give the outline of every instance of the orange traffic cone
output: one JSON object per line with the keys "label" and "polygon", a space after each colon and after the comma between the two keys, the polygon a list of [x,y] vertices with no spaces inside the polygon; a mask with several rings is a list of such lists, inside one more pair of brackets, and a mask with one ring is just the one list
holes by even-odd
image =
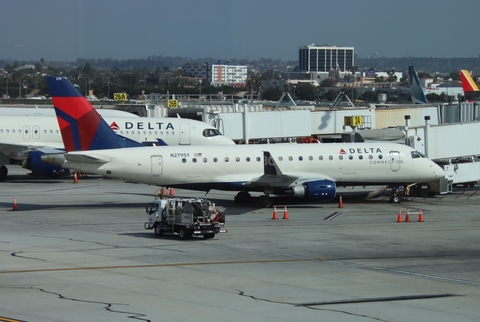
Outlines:
{"label": "orange traffic cone", "polygon": [[74,172],[74,178],[73,183],[78,183],[78,177],[76,172]]}
{"label": "orange traffic cone", "polygon": [[424,222],[423,213],[422,214],[422,209],[420,209],[419,213],[419,217],[418,222]]}
{"label": "orange traffic cone", "polygon": [[276,207],[275,205],[274,208],[272,220],[274,220],[278,219]]}
{"label": "orange traffic cone", "polygon": [[288,213],[287,208],[285,205],[284,208],[283,219],[290,219],[288,217]]}
{"label": "orange traffic cone", "polygon": [[339,199],[339,203],[338,208],[343,208],[343,204],[342,195],[340,195]]}
{"label": "orange traffic cone", "polygon": [[405,222],[411,222],[410,219],[409,209],[407,207],[406,213]]}
{"label": "orange traffic cone", "polygon": [[169,194],[170,196],[174,196],[174,193],[173,188],[170,188],[169,190]]}
{"label": "orange traffic cone", "polygon": [[165,195],[165,191],[164,187],[162,187],[160,193],[161,196]]}
{"label": "orange traffic cone", "polygon": [[403,220],[402,219],[401,209],[399,207],[398,212],[397,219],[397,223],[402,223]]}
{"label": "orange traffic cone", "polygon": [[17,209],[17,205],[16,198],[14,198],[12,209],[12,211],[16,211]]}

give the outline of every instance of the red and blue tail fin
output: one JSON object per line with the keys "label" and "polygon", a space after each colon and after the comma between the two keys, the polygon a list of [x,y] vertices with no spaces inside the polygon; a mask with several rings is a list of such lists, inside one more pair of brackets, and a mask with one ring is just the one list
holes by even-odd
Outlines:
{"label": "red and blue tail fin", "polygon": [[110,127],[81,93],[72,84],[66,77],[58,77],[48,76],[47,79],[58,122],[66,152],[75,151],[123,148],[130,147],[143,146],[141,143],[118,136]]}

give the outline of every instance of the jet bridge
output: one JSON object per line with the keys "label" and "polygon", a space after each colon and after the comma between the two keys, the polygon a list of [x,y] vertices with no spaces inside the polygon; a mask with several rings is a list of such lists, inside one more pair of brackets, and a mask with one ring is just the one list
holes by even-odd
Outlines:
{"label": "jet bridge", "polygon": [[408,124],[409,119],[406,119],[407,125],[399,128],[406,133],[405,143],[414,148],[443,167],[446,173],[447,192],[452,190],[453,185],[462,184],[466,187],[473,187],[480,179],[480,146],[476,141],[480,136],[480,122],[476,121],[462,123],[430,125],[430,118],[425,116],[425,126],[415,127],[409,127]]}

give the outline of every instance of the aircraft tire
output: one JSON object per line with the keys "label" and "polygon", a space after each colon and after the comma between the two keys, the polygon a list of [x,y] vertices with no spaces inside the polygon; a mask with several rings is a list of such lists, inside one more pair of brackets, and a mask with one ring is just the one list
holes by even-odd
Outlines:
{"label": "aircraft tire", "polygon": [[1,182],[5,181],[8,173],[8,170],[6,166],[1,166],[0,169],[0,182]]}
{"label": "aircraft tire", "polygon": [[250,201],[251,197],[250,193],[249,193],[245,191],[240,191],[235,197],[235,203],[240,204],[244,204]]}
{"label": "aircraft tire", "polygon": [[258,203],[261,207],[266,208],[271,207],[273,203],[271,198],[267,196],[263,195],[258,198]]}

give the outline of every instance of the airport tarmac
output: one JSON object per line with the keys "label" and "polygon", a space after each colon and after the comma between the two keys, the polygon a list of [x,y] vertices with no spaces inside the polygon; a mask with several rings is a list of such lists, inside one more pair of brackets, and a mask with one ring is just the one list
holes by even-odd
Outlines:
{"label": "airport tarmac", "polygon": [[[81,179],[75,185],[71,179],[33,179],[22,169],[10,166],[11,180],[1,183],[0,210],[0,321],[213,321],[480,321],[480,241],[479,188],[459,188],[449,195],[409,199],[397,204],[388,203],[387,197],[366,201],[357,198],[356,190],[341,188],[343,208],[339,208],[339,202],[287,204],[288,220],[283,218],[284,203],[277,203],[278,220],[272,220],[273,208],[239,207],[232,202],[235,193],[216,191],[206,197],[225,209],[227,233],[208,240],[197,237],[184,241],[175,236],[155,237],[153,231],[143,229],[146,204],[152,200],[156,187],[96,177]],[[189,197],[204,197],[203,193],[174,189],[175,195]],[[407,207],[412,222],[397,222],[399,208],[404,221]],[[425,222],[418,222],[420,208]],[[17,211],[12,210],[14,197],[17,202]]]}

